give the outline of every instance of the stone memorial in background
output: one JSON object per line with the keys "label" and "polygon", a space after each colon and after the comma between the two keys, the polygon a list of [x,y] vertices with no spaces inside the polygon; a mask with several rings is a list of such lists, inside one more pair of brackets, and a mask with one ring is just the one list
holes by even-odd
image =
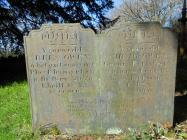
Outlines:
{"label": "stone memorial in background", "polygon": [[30,89],[30,100],[32,112],[32,119],[33,129],[50,124],[56,124],[61,131],[73,134],[96,134],[105,133],[111,130],[125,131],[128,127],[137,127],[149,121],[173,124],[175,80],[176,63],[177,53],[177,42],[175,37],[172,32],[167,29],[162,29],[160,23],[126,23],[120,22],[110,28],[104,31],[100,34],[96,34],[90,29],[84,29],[78,24],[61,24],[43,25],[40,30],[33,30],[24,38],[27,69],[28,80]]}

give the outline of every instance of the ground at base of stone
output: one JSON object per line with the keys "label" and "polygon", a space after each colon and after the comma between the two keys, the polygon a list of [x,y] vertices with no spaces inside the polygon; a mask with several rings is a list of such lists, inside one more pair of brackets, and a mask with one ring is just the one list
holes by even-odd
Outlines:
{"label": "ground at base of stone", "polygon": [[[46,135],[41,138],[41,140],[133,140],[148,140],[141,137],[142,134],[137,131],[138,132],[133,134],[135,135],[133,137],[131,133],[131,137],[127,132],[126,134],[114,135],[105,135],[101,136],[91,135],[84,135],[80,136],[76,135],[72,136],[69,136],[65,134],[57,135]],[[158,138],[154,138],[156,134],[148,134],[149,132],[148,133],[147,131],[147,135],[152,136],[152,139],[150,140],[187,140],[187,120],[179,124],[176,124],[176,126],[171,128],[164,128],[164,127],[160,129],[165,131],[165,134],[161,134],[161,132],[160,130],[160,134],[158,133],[157,135],[161,135],[156,137]],[[155,131],[154,129],[153,131]],[[150,133],[152,133],[151,131]]]}
{"label": "ground at base of stone", "polygon": [[64,135],[61,135],[57,136],[46,136],[41,139],[42,140],[121,140],[121,136],[70,136]]}

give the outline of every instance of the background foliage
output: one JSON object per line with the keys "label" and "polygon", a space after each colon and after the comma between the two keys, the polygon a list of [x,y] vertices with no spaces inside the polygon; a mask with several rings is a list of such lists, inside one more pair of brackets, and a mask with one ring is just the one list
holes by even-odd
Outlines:
{"label": "background foliage", "polygon": [[108,10],[114,6],[112,0],[1,0],[0,3],[0,47],[1,51],[18,53],[23,52],[23,35],[27,34],[30,30],[38,28],[44,23],[50,23],[48,22],[59,23],[65,23],[70,22],[72,23],[79,22],[86,27],[90,27],[95,30],[100,26],[105,26],[110,20],[104,15]]}

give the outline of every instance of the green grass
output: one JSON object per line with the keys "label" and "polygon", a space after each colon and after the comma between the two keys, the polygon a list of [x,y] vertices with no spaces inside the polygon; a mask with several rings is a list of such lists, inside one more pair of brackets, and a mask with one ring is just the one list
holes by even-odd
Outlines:
{"label": "green grass", "polygon": [[0,87],[0,140],[13,140],[18,139],[21,137],[19,136],[24,137],[22,133],[24,133],[24,135],[32,135],[31,124],[31,117],[29,109],[29,100],[28,87],[26,82],[16,83],[15,81],[15,83],[2,87]]}

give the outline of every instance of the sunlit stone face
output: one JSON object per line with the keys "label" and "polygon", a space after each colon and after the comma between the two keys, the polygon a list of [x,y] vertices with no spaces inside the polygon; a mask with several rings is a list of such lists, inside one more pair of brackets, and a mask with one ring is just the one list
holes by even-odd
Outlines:
{"label": "sunlit stone face", "polygon": [[56,124],[61,131],[76,134],[91,134],[108,133],[125,131],[129,127],[136,127],[149,121],[172,124],[173,118],[173,104],[175,85],[175,80],[177,45],[175,36],[168,30],[164,29],[157,23],[125,23],[121,22],[112,27],[104,31],[100,34],[96,34],[90,29],[82,29],[79,24],[65,24],[43,25],[40,30],[32,30],[28,36],[24,38],[25,44],[25,51],[27,66],[27,72],[30,90],[30,95],[32,112],[33,128],[35,129],[41,126],[52,124]]}

